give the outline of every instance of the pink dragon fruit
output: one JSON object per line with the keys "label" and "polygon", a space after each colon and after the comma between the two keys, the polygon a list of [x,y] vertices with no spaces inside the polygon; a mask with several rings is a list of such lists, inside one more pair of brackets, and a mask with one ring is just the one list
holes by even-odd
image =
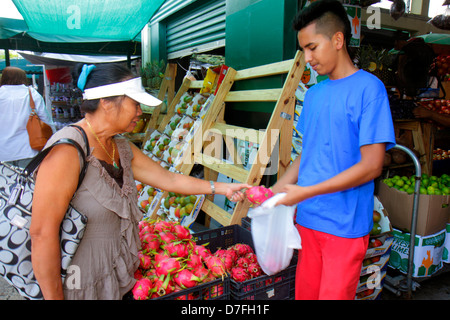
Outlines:
{"label": "pink dragon fruit", "polygon": [[146,233],[142,235],[141,240],[142,249],[146,252],[149,253],[153,253],[159,250],[160,244],[159,238],[157,234],[151,233]]}
{"label": "pink dragon fruit", "polygon": [[167,259],[171,257],[168,253],[164,251],[161,251],[153,255],[154,262],[154,266],[163,260]]}
{"label": "pink dragon fruit", "polygon": [[154,231],[155,233],[159,233],[168,231],[169,232],[173,232],[173,230],[174,226],[172,222],[167,221],[163,220],[159,220],[161,221],[157,221],[154,225]]}
{"label": "pink dragon fruit", "polygon": [[191,253],[186,261],[186,264],[187,268],[193,269],[197,269],[198,268],[203,267],[202,258],[198,255],[194,253]]}
{"label": "pink dragon fruit", "polygon": [[255,263],[253,262],[249,264],[247,269],[249,274],[250,274],[251,278],[255,278],[261,276],[262,274],[262,270],[258,263]]}
{"label": "pink dragon fruit", "polygon": [[200,282],[201,282],[200,278],[196,276],[193,272],[187,269],[183,269],[174,275],[173,279],[177,285],[184,289],[190,288],[195,286]]}
{"label": "pink dragon fruit", "polygon": [[176,237],[181,240],[189,240],[193,237],[192,236],[189,230],[189,229],[179,224],[178,224],[174,226],[174,230],[173,232]]}
{"label": "pink dragon fruit", "polygon": [[189,254],[190,253],[187,245],[181,242],[172,242],[162,246],[162,248],[168,252],[171,256],[176,257],[187,258]]}
{"label": "pink dragon fruit", "polygon": [[132,290],[133,298],[136,300],[146,300],[148,299],[150,294],[153,287],[152,281],[150,279],[146,278],[141,278],[143,279],[138,280]]}
{"label": "pink dragon fruit", "polygon": [[198,255],[202,257],[204,263],[206,258],[212,255],[210,250],[204,246],[202,245],[196,245],[194,248],[193,252]]}
{"label": "pink dragon fruit", "polygon": [[158,276],[164,275],[166,276],[170,274],[172,275],[178,272],[182,267],[179,261],[179,258],[169,258],[158,262],[155,266],[156,272]]}
{"label": "pink dragon fruit", "polygon": [[202,266],[198,267],[199,268],[193,269],[193,271],[194,275],[198,277],[200,280],[200,282],[207,282],[211,280],[207,278],[209,277],[210,272],[209,270]]}
{"label": "pink dragon fruit", "polygon": [[233,268],[232,267],[230,275],[232,279],[238,282],[242,282],[248,280],[250,277],[246,269],[238,266]]}
{"label": "pink dragon fruit", "polygon": [[141,251],[137,253],[140,261],[140,265],[139,267],[145,270],[150,268],[152,265],[152,261],[151,257],[145,254]]}
{"label": "pink dragon fruit", "polygon": [[250,260],[244,257],[241,257],[236,260],[236,266],[237,266],[247,269],[250,263]]}
{"label": "pink dragon fruit", "polygon": [[254,186],[245,191],[247,198],[252,204],[260,205],[261,204],[266,200],[274,195],[274,194],[271,189],[267,188],[263,186]]}
{"label": "pink dragon fruit", "polygon": [[251,252],[250,252],[246,254],[245,255],[244,257],[248,259],[251,263],[257,263],[258,261],[257,262],[257,257],[255,253]]}
{"label": "pink dragon fruit", "polygon": [[215,252],[217,253],[213,254],[218,257],[223,261],[225,268],[226,271],[230,271],[234,264],[236,255],[234,252],[234,251],[223,249],[221,249]]}
{"label": "pink dragon fruit", "polygon": [[254,253],[253,249],[250,246],[250,245],[242,243],[237,243],[231,247],[237,252],[238,257],[242,257],[246,255],[248,253]]}
{"label": "pink dragon fruit", "polygon": [[155,278],[154,283],[154,289],[153,287],[151,298],[159,297],[173,292],[175,288],[171,278],[170,276],[160,275],[159,277]]}
{"label": "pink dragon fruit", "polygon": [[207,257],[205,261],[206,266],[214,277],[221,277],[225,275],[226,273],[225,266],[223,262],[219,257],[212,255],[208,257]]}
{"label": "pink dragon fruit", "polygon": [[158,233],[161,243],[162,244],[167,244],[172,242],[177,241],[177,238],[172,232],[168,231],[163,231]]}
{"label": "pink dragon fruit", "polygon": [[139,267],[135,272],[134,274],[134,278],[137,280],[141,280],[144,276],[143,277],[142,271]]}

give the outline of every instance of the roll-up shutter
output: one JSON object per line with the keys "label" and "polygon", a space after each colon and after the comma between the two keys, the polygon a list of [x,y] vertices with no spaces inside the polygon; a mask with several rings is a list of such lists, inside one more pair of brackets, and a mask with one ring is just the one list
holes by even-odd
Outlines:
{"label": "roll-up shutter", "polygon": [[196,7],[189,11],[175,18],[168,18],[166,28],[166,42],[168,58],[172,59],[184,56],[189,55],[195,52],[204,52],[216,48],[225,46],[225,31],[226,9],[226,0],[213,0],[203,5]]}

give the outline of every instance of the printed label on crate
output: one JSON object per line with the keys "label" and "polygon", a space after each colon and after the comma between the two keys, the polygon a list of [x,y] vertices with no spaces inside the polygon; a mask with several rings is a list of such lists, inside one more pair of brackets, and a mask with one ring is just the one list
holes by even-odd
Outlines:
{"label": "printed label on crate", "polygon": [[[442,268],[443,264],[442,261],[446,232],[447,231],[443,230],[441,232],[428,236],[416,236],[415,242],[413,268],[412,277],[425,277],[430,276]],[[404,233],[396,229],[393,230],[394,240],[391,249],[389,262],[389,266],[404,273],[408,273],[408,261],[410,246],[410,233]]]}
{"label": "printed label on crate", "polygon": [[444,246],[442,258],[442,261],[446,263],[450,263],[450,256],[449,258],[450,252],[450,223],[446,225],[446,233]]}

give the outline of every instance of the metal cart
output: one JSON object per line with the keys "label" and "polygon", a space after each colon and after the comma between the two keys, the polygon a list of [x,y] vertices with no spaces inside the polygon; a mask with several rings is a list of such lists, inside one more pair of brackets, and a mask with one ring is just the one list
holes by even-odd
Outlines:
{"label": "metal cart", "polygon": [[410,232],[410,242],[409,247],[410,247],[408,259],[408,271],[405,280],[405,275],[401,275],[394,277],[387,275],[385,279],[384,288],[392,292],[398,296],[405,295],[405,297],[409,299],[412,297],[412,293],[416,288],[420,286],[416,281],[414,281],[412,276],[413,270],[414,254],[417,220],[417,214],[419,201],[421,178],[422,175],[420,162],[412,151],[404,146],[396,144],[393,148],[403,151],[412,158],[415,169],[415,185],[413,203],[413,208]]}

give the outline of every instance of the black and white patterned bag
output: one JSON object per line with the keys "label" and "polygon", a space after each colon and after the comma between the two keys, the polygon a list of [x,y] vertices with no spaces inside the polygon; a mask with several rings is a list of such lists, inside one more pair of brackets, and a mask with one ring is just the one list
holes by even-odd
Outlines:
{"label": "black and white patterned bag", "polygon": [[[52,145],[38,154],[24,170],[0,161],[0,275],[20,293],[25,299],[36,300],[43,299],[43,295],[34,275],[31,262],[31,241],[29,231],[31,219],[31,211],[34,188],[33,172],[53,147],[60,144],[70,144],[77,148],[84,162],[80,175],[78,187],[81,183],[87,170],[86,154],[81,146],[74,140],[64,138],[57,141]],[[61,248],[61,275],[64,282],[68,268],[82,238],[87,222],[87,217],[70,205],[61,224],[60,236]],[[82,133],[86,144],[87,156],[90,152],[88,141],[84,130],[80,127],[76,126]]]}

